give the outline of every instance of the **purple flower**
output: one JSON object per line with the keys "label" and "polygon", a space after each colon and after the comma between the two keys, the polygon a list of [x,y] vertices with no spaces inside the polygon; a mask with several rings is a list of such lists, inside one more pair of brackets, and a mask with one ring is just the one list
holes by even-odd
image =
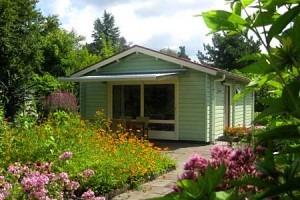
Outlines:
{"label": "purple flower", "polygon": [[74,191],[78,189],[80,186],[80,184],[76,181],[71,181],[69,187],[69,189]]}
{"label": "purple flower", "polygon": [[179,181],[182,180],[186,179],[195,180],[197,179],[197,175],[196,172],[192,171],[194,170],[190,170],[185,172],[184,172],[180,178],[178,179]]}
{"label": "purple flower", "polygon": [[82,175],[85,180],[86,180],[90,177],[94,175],[96,173],[94,171],[90,169],[88,169],[84,170],[81,174],[81,177]]}
{"label": "purple flower", "polygon": [[81,197],[82,199],[87,200],[105,200],[105,197],[95,197],[95,196],[94,192],[90,189],[89,190],[83,193]]}
{"label": "purple flower", "polygon": [[205,158],[197,154],[192,154],[194,155],[191,155],[188,162],[184,164],[184,170],[192,170],[197,169],[201,172],[203,172],[207,166],[208,164],[208,160]]}
{"label": "purple flower", "polygon": [[14,165],[9,166],[7,170],[8,172],[12,173],[14,177],[18,179],[23,175],[28,175],[29,173],[29,168],[26,166],[21,166],[21,164],[19,163],[14,163]]}
{"label": "purple flower", "polygon": [[91,200],[95,198],[95,196],[94,192],[90,189],[89,190],[83,193],[81,197],[84,199],[89,200]]}
{"label": "purple flower", "polygon": [[233,151],[235,151],[232,148],[228,147],[217,146],[213,146],[211,150],[211,157],[216,160],[223,160],[221,161],[228,159],[230,156],[232,152]]}
{"label": "purple flower", "polygon": [[73,155],[73,153],[68,151],[66,152],[65,152],[59,156],[59,159],[62,160],[66,160],[72,157]]}
{"label": "purple flower", "polygon": [[38,199],[43,199],[47,197],[48,190],[44,187],[49,183],[49,179],[46,175],[42,174],[41,175],[38,171],[34,171],[28,176],[23,178],[21,182],[21,184],[30,197]]}
{"label": "purple flower", "polygon": [[12,189],[12,185],[8,182],[6,181],[4,176],[0,176],[0,200],[4,199],[10,195],[10,190]]}

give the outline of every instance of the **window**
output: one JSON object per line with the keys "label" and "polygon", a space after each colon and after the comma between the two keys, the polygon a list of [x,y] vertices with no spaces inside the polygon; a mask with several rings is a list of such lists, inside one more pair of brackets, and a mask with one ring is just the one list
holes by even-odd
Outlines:
{"label": "window", "polygon": [[116,118],[121,118],[127,116],[131,116],[129,117],[135,118],[140,115],[140,95],[140,85],[114,85],[113,88],[113,118],[118,119]]}
{"label": "window", "polygon": [[161,120],[174,120],[174,113],[175,115],[174,109],[175,105],[174,100],[175,100],[174,93],[174,85],[172,84],[168,84],[158,85],[152,84],[154,85],[145,85],[144,88],[144,115],[150,117],[150,119]]}

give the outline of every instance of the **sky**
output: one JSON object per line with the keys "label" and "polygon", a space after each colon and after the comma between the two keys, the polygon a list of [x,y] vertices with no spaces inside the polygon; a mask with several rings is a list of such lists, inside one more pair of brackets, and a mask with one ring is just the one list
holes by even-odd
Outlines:
{"label": "sky", "polygon": [[185,46],[186,53],[193,60],[197,60],[196,54],[198,50],[203,51],[203,44],[211,43],[211,36],[207,36],[209,31],[201,17],[194,16],[206,11],[218,9],[228,9],[229,7],[224,0],[51,0],[40,0],[36,7],[42,11],[44,16],[55,14],[59,16],[61,27],[69,31],[74,30],[80,35],[84,36],[87,43],[93,42],[92,34],[94,26],[93,23],[98,18],[102,20],[104,9],[115,17],[115,24],[120,30],[121,35],[129,42],[133,45],[139,45],[156,50],[166,48],[170,48],[179,52],[179,46]]}

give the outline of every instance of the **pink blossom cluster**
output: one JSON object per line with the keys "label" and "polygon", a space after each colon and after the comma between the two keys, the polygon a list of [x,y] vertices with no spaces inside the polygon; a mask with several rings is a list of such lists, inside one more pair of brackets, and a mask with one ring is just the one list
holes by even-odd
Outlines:
{"label": "pink blossom cluster", "polygon": [[[22,187],[27,199],[43,199],[48,200],[61,199],[76,199],[75,192],[80,186],[79,182],[70,180],[68,175],[65,171],[58,174],[51,172],[52,162],[48,162],[44,164],[39,162],[32,165],[32,169],[26,166],[22,166],[18,163],[8,167],[7,171],[10,177],[15,178],[14,187]],[[7,198],[7,196],[9,199],[11,194],[10,191],[12,188],[12,184],[7,181],[4,176],[0,176],[0,200]],[[82,199],[95,200],[105,200],[105,197],[96,197],[92,190],[89,190],[82,194]],[[80,175],[86,178],[94,175],[94,170],[88,169],[83,171]],[[66,159],[72,157],[73,154],[70,152],[66,152],[61,155],[61,159]]]}
{"label": "pink blossom cluster", "polygon": [[45,100],[45,104],[48,109],[52,111],[54,111],[61,110],[70,112],[77,111],[77,104],[78,106],[77,100],[75,95],[69,92],[59,91],[49,95]]}
{"label": "pink blossom cluster", "polygon": [[105,200],[105,197],[96,197],[93,191],[89,189],[89,190],[83,193],[81,197],[83,200]]}
{"label": "pink blossom cluster", "polygon": [[68,151],[65,152],[59,156],[59,159],[62,160],[66,160],[72,157],[73,155],[73,153]]}
{"label": "pink blossom cluster", "polygon": [[94,176],[95,172],[94,171],[90,169],[88,169],[84,170],[81,174],[81,175],[84,179],[85,180],[86,180],[91,177]]}
{"label": "pink blossom cluster", "polygon": [[[236,180],[246,175],[259,176],[253,164],[255,160],[255,155],[252,150],[248,147],[241,149],[236,150],[230,147],[222,146],[214,146],[211,150],[211,160],[197,154],[191,155],[188,162],[184,164],[184,168],[185,172],[182,175],[178,180],[179,181],[186,179],[194,180],[197,181],[198,174],[204,175],[209,163],[213,170],[222,165],[222,163],[225,163],[227,169],[224,178],[226,180]],[[226,190],[232,188],[228,185],[222,185],[217,189],[222,190]],[[181,192],[183,189],[177,186],[173,186],[172,188],[174,192]],[[255,189],[250,187],[249,187],[246,189]]]}
{"label": "pink blossom cluster", "polygon": [[34,171],[22,179],[21,184],[25,190],[28,195],[29,199],[46,199],[48,191],[46,188],[46,186],[49,182],[49,178],[47,175],[41,174],[41,173],[37,171]]}
{"label": "pink blossom cluster", "polygon": [[21,166],[21,164],[19,163],[14,163],[14,165],[9,166],[7,170],[9,172],[14,175],[12,176],[18,179],[22,176],[24,176],[25,174],[25,176],[29,174],[29,168],[26,166]]}
{"label": "pink blossom cluster", "polygon": [[12,184],[11,184],[7,181],[6,180],[4,176],[0,176],[0,200],[2,200],[9,196],[10,195],[10,191],[12,188]]}

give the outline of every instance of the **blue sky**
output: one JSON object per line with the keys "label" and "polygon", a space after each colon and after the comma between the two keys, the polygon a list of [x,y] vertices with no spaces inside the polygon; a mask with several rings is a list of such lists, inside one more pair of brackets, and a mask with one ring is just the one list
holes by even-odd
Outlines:
{"label": "blue sky", "polygon": [[41,0],[37,5],[44,15],[57,14],[62,24],[61,26],[67,30],[74,30],[79,34],[85,36],[87,43],[92,41],[93,22],[98,18],[102,18],[105,9],[114,16],[116,25],[120,28],[121,35],[125,37],[128,42],[157,50],[163,49],[168,47],[177,51],[179,46],[186,46],[186,52],[192,59],[196,59],[197,50],[203,50],[203,44],[211,43],[211,37],[206,35],[209,31],[206,27],[201,17],[194,17],[194,15],[213,9],[229,9],[224,0],[51,0]]}

